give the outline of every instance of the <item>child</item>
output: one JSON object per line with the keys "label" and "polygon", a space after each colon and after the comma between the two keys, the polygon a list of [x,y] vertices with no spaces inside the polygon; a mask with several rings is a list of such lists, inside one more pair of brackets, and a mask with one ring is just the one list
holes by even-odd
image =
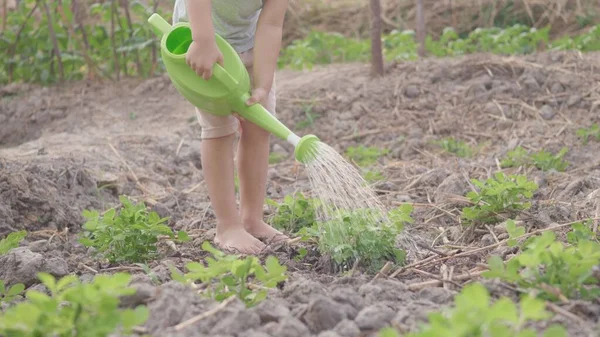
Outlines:
{"label": "child", "polygon": [[[244,254],[259,253],[266,246],[261,240],[272,242],[287,240],[286,236],[263,221],[263,205],[265,198],[269,151],[269,133],[252,123],[232,115],[224,117],[212,115],[195,109],[202,129],[201,158],[209,195],[217,220],[215,243],[223,249],[234,250]],[[189,66],[200,76],[206,79],[211,78],[213,65],[224,61],[213,36],[215,32],[228,41],[240,55],[251,76],[253,84],[252,94],[247,104],[261,103],[270,113],[275,113],[275,90],[274,75],[282,37],[282,27],[289,0],[176,0],[173,18],[174,23],[187,19],[191,27],[193,41],[189,48],[186,59]],[[234,146],[235,132],[241,127],[237,161],[240,193],[240,212],[237,208],[234,183]]]}

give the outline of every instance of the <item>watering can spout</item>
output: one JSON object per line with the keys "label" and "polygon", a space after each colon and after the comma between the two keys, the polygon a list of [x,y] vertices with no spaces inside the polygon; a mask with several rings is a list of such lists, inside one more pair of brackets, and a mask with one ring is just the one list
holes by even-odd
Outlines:
{"label": "watering can spout", "polygon": [[158,14],[154,13],[149,17],[148,22],[150,23],[154,30],[155,34],[159,37],[161,37],[166,34],[171,30],[172,26]]}

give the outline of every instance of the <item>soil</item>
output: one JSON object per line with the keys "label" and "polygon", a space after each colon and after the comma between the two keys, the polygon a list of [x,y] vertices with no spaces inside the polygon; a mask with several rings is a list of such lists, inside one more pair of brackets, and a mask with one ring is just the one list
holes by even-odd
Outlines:
{"label": "soil", "polygon": [[[187,319],[215,308],[218,304],[171,280],[169,265],[182,269],[185,263],[201,259],[200,243],[213,238],[215,221],[204,184],[199,152],[200,128],[192,110],[164,76],[147,80],[127,79],[116,83],[78,82],[50,88],[14,85],[0,89],[0,236],[24,228],[30,233],[21,246],[0,259],[0,278],[11,284],[18,282],[37,288],[36,272],[45,271],[58,276],[74,273],[88,279],[96,273],[133,272],[138,294],[128,299],[128,306],[147,302],[152,315],[141,331],[157,336],[351,337],[374,336],[379,328],[392,325],[402,331],[412,331],[427,319],[427,313],[450,305],[460,286],[478,278],[457,276],[477,273],[489,254],[511,255],[511,250],[504,246],[431,263],[390,275],[370,275],[358,269],[338,274],[313,246],[303,260],[294,259],[301,244],[275,248],[275,253],[289,271],[289,279],[257,307],[247,308],[235,299],[197,323],[178,331],[173,327]],[[451,59],[433,59],[388,65],[385,78],[370,79],[368,64],[331,65],[308,72],[279,71],[278,76],[278,115],[283,123],[302,135],[312,132],[341,153],[349,146],[368,145],[391,149],[378,165],[386,179],[375,186],[385,204],[391,207],[407,202],[413,203],[415,223],[406,227],[407,233],[422,240],[424,249],[414,254],[420,260],[456,249],[463,252],[507,238],[501,227],[464,231],[459,220],[465,193],[472,188],[468,178],[484,179],[497,170],[497,160],[519,144],[529,150],[545,149],[554,153],[567,145],[569,166],[565,172],[543,172],[534,168],[505,169],[507,173],[525,174],[540,184],[531,209],[518,217],[529,231],[600,216],[600,143],[592,141],[585,145],[575,136],[576,130],[599,122],[600,55],[562,52],[507,58],[490,55],[475,55]],[[111,265],[94,258],[76,239],[84,220],[81,214],[84,209],[105,210],[118,204],[119,194],[143,202],[169,220],[171,228],[186,230],[194,240],[172,249],[161,247],[161,259],[149,263],[150,273],[135,265]],[[278,200],[297,190],[310,194],[308,180],[288,144],[275,138],[272,147],[286,159],[269,167],[268,197]],[[560,322],[568,328],[569,336],[591,336],[598,323],[600,303],[571,301],[549,322]],[[433,141],[452,136],[479,149],[473,157],[463,159],[443,152]],[[493,295],[517,296],[515,291],[484,280]],[[319,119],[304,129],[307,111],[310,106]],[[435,282],[446,270],[453,270],[454,282]]]}

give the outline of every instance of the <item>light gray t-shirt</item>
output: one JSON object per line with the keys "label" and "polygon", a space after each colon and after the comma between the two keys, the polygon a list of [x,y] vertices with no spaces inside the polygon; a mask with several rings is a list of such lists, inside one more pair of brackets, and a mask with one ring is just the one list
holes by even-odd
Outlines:
{"label": "light gray t-shirt", "polygon": [[[212,16],[215,32],[229,42],[238,53],[244,52],[253,48],[256,28],[258,19],[263,6],[263,0],[212,0]],[[186,6],[186,0],[176,0],[174,8],[173,19],[174,24],[181,21],[188,21]]]}

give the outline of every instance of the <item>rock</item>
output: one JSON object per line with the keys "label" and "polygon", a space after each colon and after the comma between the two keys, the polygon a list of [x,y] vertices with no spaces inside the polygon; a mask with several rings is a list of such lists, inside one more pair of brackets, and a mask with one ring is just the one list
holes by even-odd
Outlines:
{"label": "rock", "polygon": [[551,86],[550,90],[551,92],[557,94],[555,93],[560,93],[564,91],[564,88],[562,84],[558,82],[556,82]]}
{"label": "rock", "polygon": [[272,334],[273,336],[282,337],[310,337],[311,335],[309,329],[300,321],[293,317],[289,316],[282,320],[282,321],[277,328]]}
{"label": "rock", "polygon": [[391,322],[394,326],[402,326],[408,323],[408,321],[412,319],[411,314],[407,308],[400,308]]}
{"label": "rock", "polygon": [[120,298],[120,302],[122,306],[126,307],[133,308],[139,305],[146,304],[155,296],[157,292],[157,288],[151,284],[145,283],[134,283],[130,286],[135,289],[136,289],[136,293],[131,295],[125,296]]}
{"label": "rock", "polygon": [[321,333],[316,337],[342,337],[337,333],[333,331],[325,331]]}
{"label": "rock", "polygon": [[540,109],[540,111],[542,118],[546,120],[550,120],[556,115],[555,109],[548,105],[543,105]]}
{"label": "rock", "polygon": [[47,240],[40,240],[32,242],[28,245],[28,247],[32,252],[39,253],[47,251],[49,247],[48,242]]}
{"label": "rock", "polygon": [[481,239],[481,244],[485,246],[490,245],[494,243],[495,243],[495,241],[491,234],[485,234]]}
{"label": "rock", "polygon": [[405,300],[413,298],[414,294],[410,291],[408,289],[406,285],[400,282],[391,280],[378,280],[373,283],[367,283],[361,286],[358,291],[363,297],[367,305],[368,304],[377,304],[381,305],[386,304],[393,305],[397,305],[399,300]]}
{"label": "rock", "polygon": [[444,179],[440,185],[436,189],[433,195],[434,202],[440,203],[444,202],[449,198],[456,196],[463,196],[469,189],[468,185],[464,178],[459,174],[452,174]]}
{"label": "rock", "polygon": [[575,94],[569,96],[566,103],[568,107],[572,107],[576,105],[580,102],[581,102],[582,98],[580,95]]}
{"label": "rock", "polygon": [[246,337],[271,337],[270,335],[264,332],[255,330],[250,330],[248,331],[243,333],[243,336]]}
{"label": "rock", "polygon": [[341,337],[359,337],[361,334],[360,328],[358,326],[355,322],[351,320],[346,319],[341,321],[335,326],[333,330]]}
{"label": "rock", "polygon": [[404,95],[409,98],[414,98],[418,97],[421,93],[419,88],[417,85],[411,84],[407,86],[406,87],[404,91]]}
{"label": "rock", "polygon": [[252,329],[258,327],[260,324],[260,318],[257,313],[246,309],[245,307],[238,307],[240,308],[235,308],[226,316],[222,317],[210,331],[210,335],[221,334],[237,335],[241,334],[248,329]]}
{"label": "rock", "polygon": [[394,310],[386,305],[380,304],[376,304],[367,307],[360,311],[355,320],[356,323],[360,329],[360,330],[365,331],[378,330],[388,325],[395,314]]}
{"label": "rock", "polygon": [[356,309],[359,310],[363,309],[365,305],[363,298],[355,291],[348,287],[339,287],[332,290],[330,297],[337,302],[343,304],[347,304]]}
{"label": "rock", "polygon": [[262,325],[270,322],[277,322],[290,314],[290,310],[285,306],[281,303],[275,300],[264,300],[257,305],[254,310],[258,315]]}
{"label": "rock", "polygon": [[154,205],[151,210],[155,212],[162,218],[170,217],[171,216],[171,212],[165,204],[159,202]]}
{"label": "rock", "polygon": [[345,313],[336,302],[327,297],[318,297],[311,300],[303,317],[303,320],[313,333],[318,333],[323,331],[332,329],[342,320],[346,317]]}
{"label": "rock", "polygon": [[283,291],[283,296],[293,303],[308,303],[312,297],[321,297],[325,295],[325,291],[323,285],[317,282],[305,279],[300,279],[296,281],[285,287]]}
{"label": "rock", "polygon": [[20,247],[12,250],[7,254],[0,257],[0,279],[4,280],[6,285],[9,286],[19,283],[23,283],[26,287],[28,287],[38,282],[37,273],[42,272],[46,272],[58,278],[60,278],[68,274],[68,265],[63,259],[56,257],[52,257],[45,259],[41,254],[33,252],[26,247]]}
{"label": "rock", "polygon": [[436,304],[442,305],[452,301],[454,296],[453,292],[443,288],[439,287],[429,287],[422,289],[419,293],[419,299],[423,299],[428,300]]}
{"label": "rock", "polygon": [[540,89],[540,87],[538,83],[534,77],[530,75],[523,75],[520,79],[519,81],[527,91],[536,91]]}

